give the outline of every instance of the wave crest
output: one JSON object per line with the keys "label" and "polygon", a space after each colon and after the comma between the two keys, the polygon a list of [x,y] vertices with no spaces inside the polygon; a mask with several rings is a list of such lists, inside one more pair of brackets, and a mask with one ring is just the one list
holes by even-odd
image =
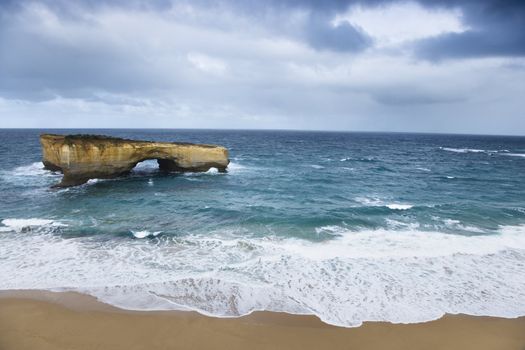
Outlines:
{"label": "wave crest", "polygon": [[69,225],[57,221],[46,219],[33,218],[25,219],[16,219],[13,218],[9,219],[5,219],[1,222],[4,227],[0,227],[0,232],[8,232],[13,231],[18,233],[33,232],[31,231],[42,232],[50,232],[55,231],[60,228],[66,227]]}
{"label": "wave crest", "polygon": [[[366,321],[419,322],[434,319],[446,313],[460,313],[512,317],[525,314],[525,226],[502,227],[498,234],[468,236],[411,230],[379,230],[354,232],[338,226],[322,226],[318,231],[336,233],[333,238],[319,242],[279,237],[247,237],[229,232],[181,237],[164,235],[154,240],[143,239],[123,241],[113,240],[98,240],[94,237],[61,238],[55,235],[1,235],[0,256],[6,257],[0,265],[0,289],[34,289],[73,290],[91,294],[108,303],[127,309],[147,310],[188,309],[219,317],[239,316],[258,310],[315,314],[328,323],[343,326],[357,326]],[[29,255],[20,251],[20,245],[32,247]],[[53,225],[46,221],[38,224]]]}

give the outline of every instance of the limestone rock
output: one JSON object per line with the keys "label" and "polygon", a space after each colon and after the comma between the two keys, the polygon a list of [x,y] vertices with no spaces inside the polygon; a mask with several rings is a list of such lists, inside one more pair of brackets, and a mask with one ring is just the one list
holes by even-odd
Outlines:
{"label": "limestone rock", "polygon": [[229,163],[227,148],[214,145],[168,142],[137,141],[98,135],[66,135],[44,134],[40,136],[43,153],[43,162],[46,169],[62,172],[64,176],[61,182],[55,186],[64,187],[80,185],[91,179],[100,178],[112,178],[129,173],[137,163],[145,160],[157,159],[160,169],[168,171],[189,172],[204,172],[213,167],[224,173]]}

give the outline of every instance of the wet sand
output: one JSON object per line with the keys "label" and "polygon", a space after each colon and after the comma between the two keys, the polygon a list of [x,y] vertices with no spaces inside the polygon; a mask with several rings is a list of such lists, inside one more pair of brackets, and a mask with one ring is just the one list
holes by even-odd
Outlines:
{"label": "wet sand", "polygon": [[240,318],[222,319],[203,316],[193,312],[170,311],[166,312],[137,312],[121,310],[99,302],[91,297],[74,293],[24,292],[0,292],[0,350],[95,349],[146,349],[150,350],[163,349],[325,349],[428,349],[525,350],[525,318],[509,319],[455,315],[448,315],[438,320],[419,324],[393,324],[381,322],[368,322],[357,328],[345,328],[326,325],[314,316],[303,316],[266,312],[259,312]]}

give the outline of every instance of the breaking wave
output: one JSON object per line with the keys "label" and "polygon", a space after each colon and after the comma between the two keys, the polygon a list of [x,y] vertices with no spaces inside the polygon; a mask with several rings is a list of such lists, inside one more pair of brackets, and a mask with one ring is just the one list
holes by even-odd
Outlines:
{"label": "breaking wave", "polygon": [[412,204],[400,203],[389,203],[380,198],[372,197],[356,197],[354,200],[357,202],[366,206],[379,207],[385,207],[392,210],[406,210],[410,209],[414,207]]}
{"label": "breaking wave", "polygon": [[525,157],[525,154],[517,153],[511,153],[508,149],[496,150],[475,149],[469,148],[461,148],[443,147],[439,147],[440,150],[457,153],[482,153],[490,155],[497,154],[508,156],[510,156]]}
{"label": "breaking wave", "polygon": [[414,205],[404,204],[387,204],[386,207],[393,210],[407,210],[412,208],[413,206]]}
{"label": "breaking wave", "polygon": [[507,153],[504,155],[508,156],[519,157],[524,157],[525,159],[525,154],[517,153]]}
{"label": "breaking wave", "polygon": [[135,231],[131,230],[132,235],[136,238],[143,239],[141,238],[151,237],[155,237],[162,233],[162,231],[155,231],[151,232],[146,230],[139,231]]}
{"label": "breaking wave", "polygon": [[44,166],[42,162],[35,162],[28,165],[17,167],[13,169],[0,171],[0,177],[2,181],[8,184],[22,187],[39,186],[46,186],[55,182],[62,176],[62,174],[44,169]]}
{"label": "breaking wave", "polygon": [[[0,266],[0,289],[30,289],[71,290],[87,293],[118,307],[136,310],[195,310],[204,314],[220,317],[234,317],[261,310],[317,315],[327,323],[349,327],[357,326],[366,321],[383,321],[406,323],[428,321],[449,313],[514,317],[525,314],[525,226],[504,226],[496,234],[467,236],[434,232],[423,232],[415,229],[350,231],[337,225],[320,227],[315,231],[333,237],[320,242],[272,236],[247,238],[228,231],[211,235],[194,235],[182,237],[166,235],[158,236],[155,240],[139,239],[122,244],[115,240],[98,240],[93,237],[64,238],[44,231],[29,231],[26,235],[4,234],[0,254],[5,258]],[[30,219],[24,222],[7,219],[2,223],[11,230],[29,226],[48,227],[59,224],[51,220]],[[132,232],[138,238],[144,238],[158,233],[145,230]],[[21,251],[19,246],[32,246],[31,255]]]}
{"label": "breaking wave", "polygon": [[32,218],[27,219],[5,219],[1,221],[3,226],[0,226],[0,232],[6,232],[13,231],[19,233],[35,231],[36,232],[53,232],[69,225],[57,221],[46,219]]}

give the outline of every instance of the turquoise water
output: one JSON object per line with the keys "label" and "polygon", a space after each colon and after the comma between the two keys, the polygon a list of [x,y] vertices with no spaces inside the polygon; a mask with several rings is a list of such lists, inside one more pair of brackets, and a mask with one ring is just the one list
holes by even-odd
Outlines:
{"label": "turquoise water", "polygon": [[132,309],[191,309],[214,316],[238,316],[258,309],[317,315],[329,323],[352,327],[366,320],[384,320],[394,322],[418,322],[436,318],[445,313],[465,313],[511,317],[525,314],[525,138],[487,136],[261,131],[129,130],[54,130],[58,133],[95,133],[135,139],[208,143],[225,145],[230,151],[229,173],[165,174],[158,171],[156,161],[141,162],[129,176],[113,180],[96,180],[75,188],[56,190],[49,187],[60,180],[60,175],[42,169],[38,130],[0,130],[0,289],[26,289],[75,290],[88,293],[117,306]]}

